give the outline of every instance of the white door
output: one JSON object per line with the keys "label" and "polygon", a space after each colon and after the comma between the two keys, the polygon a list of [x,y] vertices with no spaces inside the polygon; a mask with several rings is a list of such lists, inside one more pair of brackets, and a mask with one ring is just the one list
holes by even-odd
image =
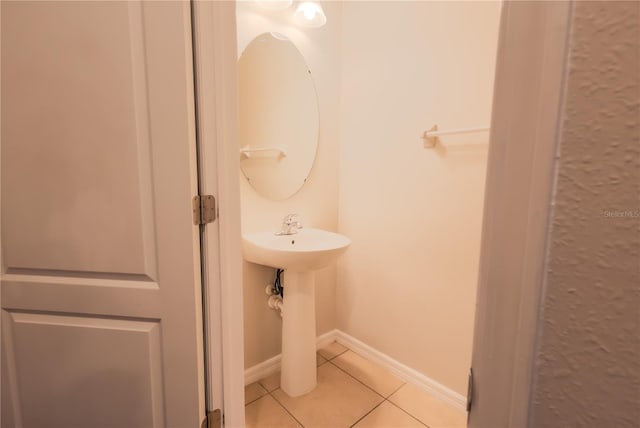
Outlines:
{"label": "white door", "polygon": [[204,416],[202,322],[198,228],[192,224],[191,199],[197,191],[190,15],[189,2],[63,2],[1,1],[1,185],[2,427],[181,427],[198,428]]}

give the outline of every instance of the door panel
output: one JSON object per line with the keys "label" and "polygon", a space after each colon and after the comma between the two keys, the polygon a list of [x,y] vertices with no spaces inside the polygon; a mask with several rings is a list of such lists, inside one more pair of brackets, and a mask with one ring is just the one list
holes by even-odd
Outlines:
{"label": "door panel", "polygon": [[2,345],[2,426],[117,427],[197,427],[204,416],[202,325],[198,228],[191,223],[191,199],[197,188],[190,12],[188,2],[57,2],[5,1],[1,2],[2,129],[1,133]]}
{"label": "door panel", "polygon": [[[142,427],[163,426],[163,402],[160,337],[160,326],[158,321],[142,321],[26,313],[14,313],[3,311],[3,326],[6,330],[5,350],[8,362],[14,366],[9,369],[16,375],[12,382],[19,386],[20,395],[27,398],[21,402],[19,395],[13,397],[13,408],[19,409],[24,426],[48,427],[52,419],[60,426],[79,426],[91,420],[101,421],[105,426],[119,427],[138,426]],[[51,408],[48,404],[51,396],[55,396],[56,406]],[[40,411],[44,408],[49,408],[48,414]],[[60,346],[60,344],[74,344],[71,346]],[[113,407],[121,410],[113,413]]]}
{"label": "door panel", "polygon": [[3,117],[3,153],[9,158],[3,166],[3,178],[8,184],[19,182],[20,186],[5,186],[3,196],[5,205],[21,208],[7,211],[4,216],[5,267],[10,271],[15,268],[141,274],[155,278],[154,227],[150,202],[150,186],[148,118],[141,4],[122,2],[44,2],[31,5],[20,2],[10,2],[3,6],[3,70],[3,96],[12,101]]}

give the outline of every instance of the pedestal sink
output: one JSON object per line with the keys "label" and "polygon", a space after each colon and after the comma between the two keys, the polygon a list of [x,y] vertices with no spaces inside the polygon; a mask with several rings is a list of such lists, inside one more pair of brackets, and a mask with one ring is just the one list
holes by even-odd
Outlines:
{"label": "pedestal sink", "polygon": [[327,266],[338,258],[350,244],[349,238],[339,234],[317,229],[304,228],[291,235],[276,235],[273,231],[243,235],[243,249],[244,257],[247,261],[276,268],[285,269],[284,284],[281,377],[281,387],[284,392],[293,397],[302,395],[314,389],[317,381],[316,374],[315,288],[314,271]]}

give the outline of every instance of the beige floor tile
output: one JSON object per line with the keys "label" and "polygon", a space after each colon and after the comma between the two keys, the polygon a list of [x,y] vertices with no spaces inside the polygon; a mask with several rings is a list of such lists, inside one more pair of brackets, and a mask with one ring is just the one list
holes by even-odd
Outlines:
{"label": "beige floor tile", "polygon": [[424,392],[418,388],[410,384],[406,384],[395,393],[389,397],[389,401],[395,404],[431,428],[461,428],[466,427],[466,413],[462,412]]}
{"label": "beige floor tile", "polygon": [[[282,372],[278,371],[258,381],[269,393],[276,389],[280,387],[280,379],[281,373]],[[316,354],[317,366],[319,366],[327,361],[325,358],[318,354]]]}
{"label": "beige floor tile", "polygon": [[276,389],[280,387],[280,381],[281,373],[282,372],[278,371],[258,381],[269,393]]}
{"label": "beige floor tile", "polygon": [[257,381],[252,384],[245,386],[245,405],[252,402],[268,393]]}
{"label": "beige floor tile", "polygon": [[349,349],[335,341],[318,351],[321,356],[328,360],[330,360],[348,350]]}
{"label": "beige floor tile", "polygon": [[404,384],[404,382],[383,368],[369,361],[352,351],[348,350],[332,360],[331,362],[374,390],[386,398]]}
{"label": "beige floor tile", "polygon": [[313,391],[300,397],[292,398],[286,395],[280,388],[271,394],[306,428],[315,427],[347,427],[352,425],[376,406],[383,401],[382,397],[331,364],[323,364],[318,369],[318,385]]}
{"label": "beige floor tile", "polygon": [[245,411],[245,428],[287,427],[302,427],[271,395],[267,395],[246,406]]}
{"label": "beige floor tile", "polygon": [[359,428],[378,428],[425,427],[425,425],[399,408],[387,401],[385,401],[379,406],[357,423],[354,427]]}

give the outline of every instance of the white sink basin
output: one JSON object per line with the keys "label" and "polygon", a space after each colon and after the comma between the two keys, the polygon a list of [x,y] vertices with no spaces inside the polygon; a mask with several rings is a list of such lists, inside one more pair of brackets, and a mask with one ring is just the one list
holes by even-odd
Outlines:
{"label": "white sink basin", "polygon": [[245,260],[255,263],[285,270],[283,281],[284,286],[283,309],[281,376],[280,383],[281,389],[291,397],[296,397],[310,392],[317,385],[316,354],[315,299],[315,275],[313,271],[327,266],[346,250],[351,242],[349,238],[339,234],[318,229],[302,228],[294,235],[276,235],[273,231],[243,235],[243,251]]}
{"label": "white sink basin", "polygon": [[351,242],[349,238],[339,234],[319,229],[304,228],[292,235],[276,235],[272,232],[265,232],[243,235],[243,249],[244,257],[247,261],[263,265],[300,272],[312,271],[326,267],[345,251]]}

